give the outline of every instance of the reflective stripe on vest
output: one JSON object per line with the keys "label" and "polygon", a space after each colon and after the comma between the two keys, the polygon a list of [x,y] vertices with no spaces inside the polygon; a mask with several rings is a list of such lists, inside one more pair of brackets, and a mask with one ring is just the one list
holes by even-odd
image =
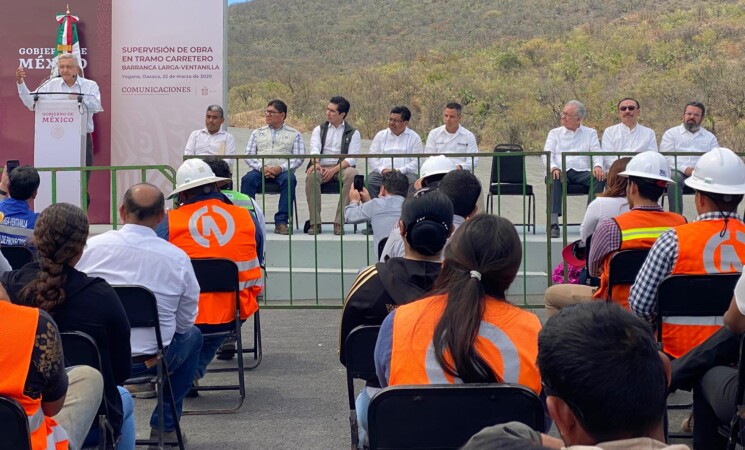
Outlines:
{"label": "reflective stripe on vest", "polygon": [[34,230],[25,228],[12,226],[8,225],[0,225],[0,233],[8,234],[18,236],[28,237],[32,237]]}
{"label": "reflective stripe on vest", "polygon": [[[45,449],[68,449],[67,441],[70,439],[64,429],[56,423],[50,426],[50,429],[46,431],[46,445]],[[47,421],[47,419],[40,407],[34,414],[28,417],[29,428],[31,435],[39,431]]]}
{"label": "reflective stripe on vest", "polygon": [[[169,229],[169,241],[184,250],[190,258],[225,258],[236,262],[239,271],[240,301],[240,319],[245,319],[259,309],[255,298],[261,291],[261,287],[257,284],[262,277],[256,250],[254,223],[248,210],[239,206],[229,205],[217,199],[210,199],[182,206],[168,213]],[[200,297],[198,314],[195,323],[200,324],[220,324],[232,321],[235,301],[234,295],[227,293],[202,293]]]}
{"label": "reflective stripe on vest", "polygon": [[676,358],[681,357],[689,351],[702,343],[723,326],[723,320],[722,316],[688,316],[662,317],[662,328],[663,351]]}
{"label": "reflective stripe on vest", "polygon": [[669,225],[664,227],[640,228],[625,230],[622,234],[622,242],[647,238],[656,239],[663,233],[671,228]]}

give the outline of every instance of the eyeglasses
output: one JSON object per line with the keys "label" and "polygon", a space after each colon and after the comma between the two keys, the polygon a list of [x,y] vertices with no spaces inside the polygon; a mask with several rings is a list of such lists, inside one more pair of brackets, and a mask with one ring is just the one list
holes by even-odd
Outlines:
{"label": "eyeglasses", "polygon": [[638,108],[635,106],[623,106],[619,107],[619,110],[623,112],[627,111],[634,111]]}
{"label": "eyeglasses", "polygon": [[699,118],[697,117],[702,117],[702,114],[698,113],[685,112],[687,113],[683,114],[687,117],[694,117]]}
{"label": "eyeglasses", "polygon": [[265,110],[264,113],[267,116],[271,116],[281,114],[279,111],[267,110]]}
{"label": "eyeglasses", "polygon": [[573,114],[572,114],[565,112],[561,112],[560,116],[563,117],[572,117],[577,118],[580,116]]}
{"label": "eyeglasses", "polygon": [[388,118],[388,122],[391,123],[401,123],[405,122],[404,120],[392,118]]}

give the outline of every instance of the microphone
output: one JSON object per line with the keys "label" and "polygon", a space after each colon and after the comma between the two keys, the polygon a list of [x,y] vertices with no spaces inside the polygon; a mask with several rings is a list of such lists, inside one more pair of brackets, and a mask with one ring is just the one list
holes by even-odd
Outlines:
{"label": "microphone", "polygon": [[33,98],[34,102],[37,102],[39,98],[39,90],[54,79],[62,77],[60,76],[62,75],[57,75],[54,77],[48,78],[41,83],[32,94],[33,94]]}

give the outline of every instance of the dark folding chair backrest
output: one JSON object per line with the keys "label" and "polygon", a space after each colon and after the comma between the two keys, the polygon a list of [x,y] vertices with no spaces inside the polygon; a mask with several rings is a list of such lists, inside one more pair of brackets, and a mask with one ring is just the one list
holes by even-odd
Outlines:
{"label": "dark folding chair backrest", "polygon": [[460,448],[476,433],[485,427],[511,421],[519,421],[538,431],[544,431],[544,409],[537,395],[525,387],[512,384],[459,384],[447,385],[397,386],[383,389],[371,399],[368,412],[369,437],[370,449],[423,449],[427,448],[448,449]]}
{"label": "dark folding chair backrest", "polygon": [[22,246],[1,246],[0,250],[11,266],[15,270],[19,269],[28,263],[34,261],[34,256],[29,248]]}
{"label": "dark folding chair backrest", "polygon": [[31,450],[31,444],[29,427],[27,415],[20,404],[15,400],[8,397],[0,396],[0,443],[0,447],[15,450]]}
{"label": "dark folding chair backrest", "polygon": [[130,323],[130,328],[154,328],[156,338],[159,348],[162,348],[162,339],[159,324],[159,320],[157,302],[155,295],[148,288],[141,286],[113,286],[122,303]]}
{"label": "dark folding chair backrest", "polygon": [[[101,354],[95,341],[89,334],[79,331],[69,331],[60,333],[65,361],[65,366],[68,367],[76,365],[86,365],[102,372],[102,365]],[[104,395],[99,410],[99,414],[106,414],[108,418],[108,406],[106,402],[106,398]]]}
{"label": "dark folding chair backrest", "polygon": [[347,375],[347,379],[350,409],[355,409],[355,401],[353,383],[353,379],[376,380],[376,373],[374,357],[374,352],[380,326],[363,325],[355,328],[350,332],[345,341],[345,352],[344,352]]}
{"label": "dark folding chair backrest", "polygon": [[[524,157],[502,157],[494,156],[493,159],[490,181],[490,185],[497,183],[514,183],[521,184],[524,180]],[[518,144],[499,144],[494,147],[494,152],[523,152],[522,146]]]}
{"label": "dark folding chair backrest", "polygon": [[205,259],[193,259],[191,260],[194,271],[199,284],[201,293],[216,292],[234,292],[239,293],[238,268],[235,262],[227,259],[215,258],[207,258]]}
{"label": "dark folding chair backrest", "polygon": [[701,317],[714,316],[721,317],[727,310],[733,296],[734,288],[741,274],[736,272],[729,274],[691,275],[672,275],[663,279],[658,288],[657,297],[657,326],[659,340],[662,336],[661,322],[663,316],[686,316]]}
{"label": "dark folding chair backrest", "polygon": [[609,282],[611,286],[625,284],[633,284],[637,275],[649,252],[648,249],[637,249],[633,250],[625,250],[617,252],[611,257],[609,269]]}
{"label": "dark folding chair backrest", "polygon": [[387,237],[384,238],[380,240],[378,244],[377,253],[378,260],[379,260],[381,256],[387,242],[389,238]]}
{"label": "dark folding chair backrest", "polygon": [[[339,194],[341,186],[337,180],[332,180],[328,182],[321,185],[321,194]],[[313,175],[308,175],[311,176]]]}

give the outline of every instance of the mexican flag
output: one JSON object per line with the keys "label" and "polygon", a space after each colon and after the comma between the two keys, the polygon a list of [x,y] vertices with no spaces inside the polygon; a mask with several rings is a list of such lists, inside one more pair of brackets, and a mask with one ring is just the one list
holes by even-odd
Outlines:
{"label": "mexican flag", "polygon": [[51,77],[58,76],[57,64],[58,56],[67,53],[72,53],[76,59],[79,67],[83,68],[82,64],[80,47],[78,39],[77,28],[76,24],[80,19],[76,16],[72,15],[68,9],[65,14],[57,14],[56,19],[59,25],[57,36],[56,49],[54,58],[52,64],[52,72]]}

